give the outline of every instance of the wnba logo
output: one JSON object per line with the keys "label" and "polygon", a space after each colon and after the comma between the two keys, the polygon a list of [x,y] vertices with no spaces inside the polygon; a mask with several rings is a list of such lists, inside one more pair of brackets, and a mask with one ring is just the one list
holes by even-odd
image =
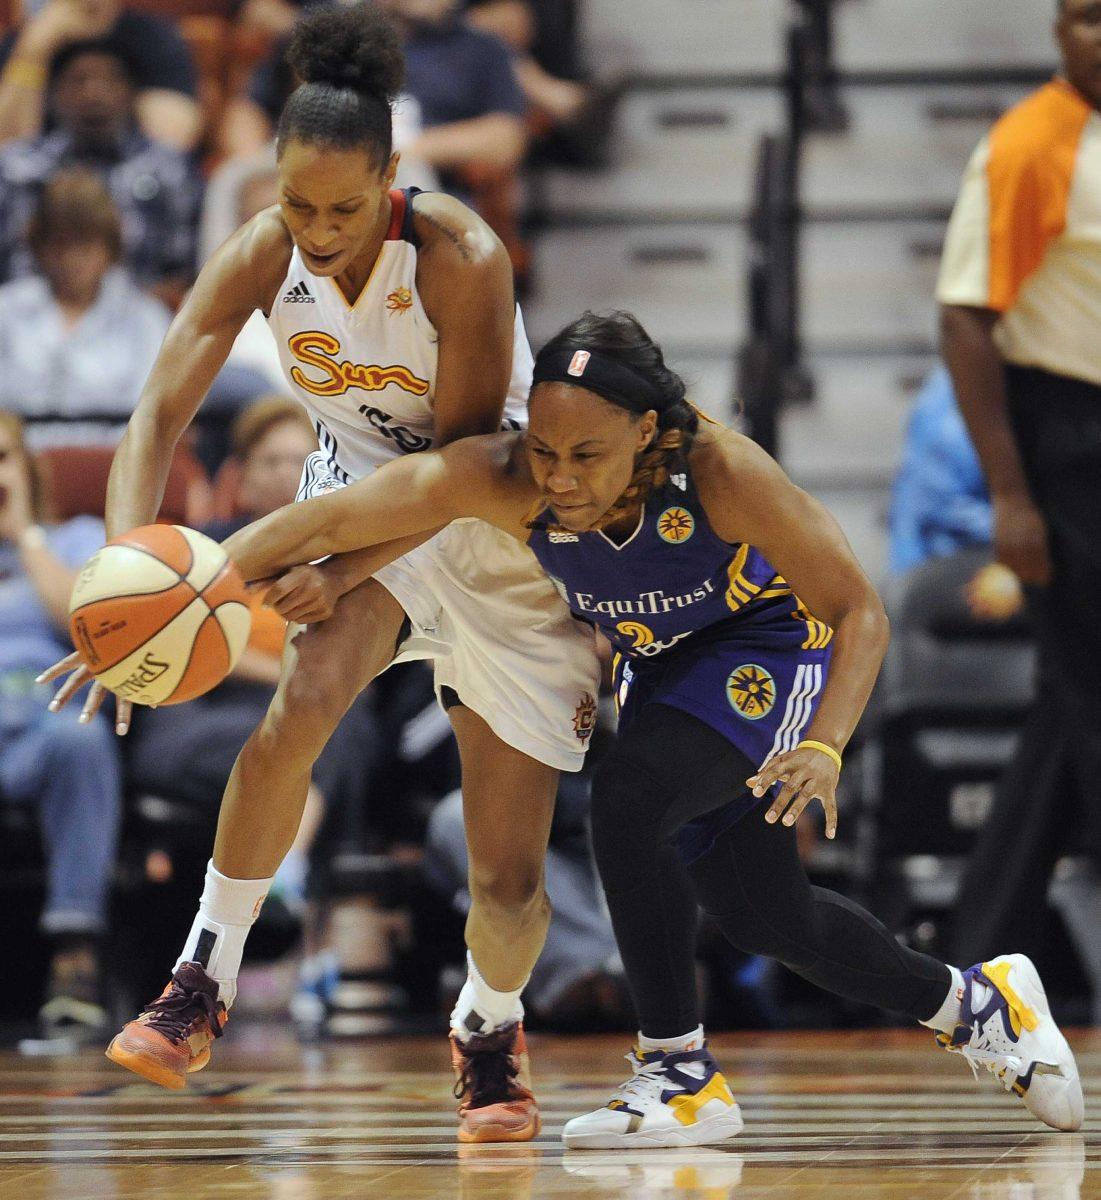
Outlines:
{"label": "wnba logo", "polygon": [[572,376],[579,377],[583,375],[591,356],[589,351],[582,350],[578,350],[574,354],[572,359],[567,369],[567,373]]}

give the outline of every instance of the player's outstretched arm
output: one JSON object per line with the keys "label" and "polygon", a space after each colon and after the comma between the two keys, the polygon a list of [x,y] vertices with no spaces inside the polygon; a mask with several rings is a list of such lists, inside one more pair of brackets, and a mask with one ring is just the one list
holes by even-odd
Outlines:
{"label": "player's outstretched arm", "polygon": [[367,547],[380,547],[378,567],[384,565],[459,517],[478,517],[500,524],[501,511],[509,499],[499,464],[517,435],[501,434],[467,439],[438,451],[420,453],[386,464],[371,475],[337,491],[307,501],[290,504],[232,534],[223,545],[247,582],[269,578],[298,564]]}

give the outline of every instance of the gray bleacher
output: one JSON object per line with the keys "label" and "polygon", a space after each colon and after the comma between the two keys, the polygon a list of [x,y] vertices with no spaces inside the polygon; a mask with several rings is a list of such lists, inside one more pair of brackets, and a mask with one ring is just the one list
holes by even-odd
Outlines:
{"label": "gray bleacher", "polygon": [[[813,405],[790,408],[782,424],[782,457],[789,471],[834,508],[868,567],[878,576],[885,558],[882,518],[909,397],[933,359],[937,334],[933,291],[944,226],[970,153],[996,115],[1034,87],[1055,62],[1050,5],[1042,0],[837,0],[833,51],[849,127],[840,134],[812,133],[803,146],[800,198],[804,216],[800,274],[803,343],[817,393]],[[746,334],[747,217],[752,205],[757,140],[764,131],[783,131],[787,121],[783,85],[788,5],[772,0],[585,0],[586,42],[593,66],[626,71],[632,83],[620,108],[611,170],[594,175],[552,170],[542,186],[551,225],[535,242],[536,293],[525,305],[533,340],[539,342],[584,307],[634,309],[666,348],[672,362],[698,385],[696,394],[711,412],[730,415],[735,355]]]}
{"label": "gray bleacher", "polygon": [[782,72],[784,59],[783,5],[776,0],[615,0],[584,0],[583,29],[589,59],[596,68],[609,61],[673,86],[686,76],[735,74],[771,78]]}

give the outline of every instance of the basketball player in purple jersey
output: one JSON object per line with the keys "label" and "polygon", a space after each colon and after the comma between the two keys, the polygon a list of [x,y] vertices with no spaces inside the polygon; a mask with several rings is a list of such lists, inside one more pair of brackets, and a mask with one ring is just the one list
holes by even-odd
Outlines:
{"label": "basketball player in purple jersey", "polygon": [[[393,660],[433,658],[438,696],[448,711],[459,743],[470,865],[469,974],[452,1016],[452,1055],[459,1081],[460,1139],[467,1141],[528,1140],[539,1131],[539,1114],[528,1083],[520,994],[544,941],[549,915],[542,874],[559,770],[579,770],[592,725],[598,671],[592,631],[575,621],[528,550],[488,524],[457,524],[378,570],[379,554],[368,551],[292,571],[269,594],[291,621],[282,679],[268,714],[242,751],[229,780],[198,914],[166,991],[112,1041],[108,1057],[155,1082],[176,1089],[207,1062],[232,1004],[245,938],[300,822],[313,762],[358,692]],[[306,461],[299,497],[325,494],[373,472],[380,464],[478,433],[521,426],[532,365],[504,248],[482,220],[451,197],[395,191],[390,104],[401,85],[403,64],[397,36],[370,5],[318,9],[300,23],[287,57],[303,83],[289,99],[276,134],[281,204],[250,221],[213,256],[174,322],[113,464],[106,515],[111,537],[155,518],[173,450],[251,312],[264,312],[277,342],[288,383],[313,418],[321,449]],[[54,700],[59,707],[88,676],[79,668]],[[128,706],[118,705],[119,733],[129,724]],[[92,712],[103,696],[96,684],[85,711]]]}
{"label": "basketball player in purple jersey", "polygon": [[837,830],[835,793],[843,752],[872,690],[889,637],[883,607],[833,519],[750,440],[712,425],[701,427],[681,382],[634,318],[583,316],[552,340],[536,358],[527,432],[467,439],[442,451],[405,459],[338,493],[280,510],[229,538],[226,548],[248,578],[256,579],[313,558],[435,528],[440,520],[478,516],[529,545],[577,616],[597,627],[617,650],[618,740],[594,778],[592,822],[596,857],[641,1027],[630,1078],[602,1108],[566,1123],[565,1144],[583,1148],[699,1145],[722,1141],[742,1128],[738,1107],[705,1043],[695,988],[694,947],[698,900],[734,946],[774,958],[830,992],[907,1015],[935,1030],[938,1044],[989,1070],[1048,1126],[1075,1130],[1082,1122],[1083,1099],[1074,1057],[1050,1014],[1040,979],[1028,958],[1011,953],[962,971],[899,944],[873,916],[842,895],[811,886],[798,855],[793,824],[811,801],[824,804],[828,838]]}

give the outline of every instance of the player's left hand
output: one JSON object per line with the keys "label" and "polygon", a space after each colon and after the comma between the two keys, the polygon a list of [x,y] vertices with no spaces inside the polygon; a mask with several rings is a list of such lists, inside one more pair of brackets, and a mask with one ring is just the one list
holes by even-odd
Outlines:
{"label": "player's left hand", "polygon": [[300,624],[310,624],[326,620],[331,616],[343,592],[334,573],[321,564],[305,564],[291,568],[266,587],[264,605],[275,610],[285,619]]}
{"label": "player's left hand", "polygon": [[834,839],[837,827],[836,788],[840,769],[828,755],[812,747],[801,747],[775,756],[746,781],[755,797],[763,797],[773,785],[779,782],[783,785],[765,814],[765,821],[775,823],[780,817],[785,826],[792,826],[811,801],[817,798],[822,804],[826,819],[826,838]]}

